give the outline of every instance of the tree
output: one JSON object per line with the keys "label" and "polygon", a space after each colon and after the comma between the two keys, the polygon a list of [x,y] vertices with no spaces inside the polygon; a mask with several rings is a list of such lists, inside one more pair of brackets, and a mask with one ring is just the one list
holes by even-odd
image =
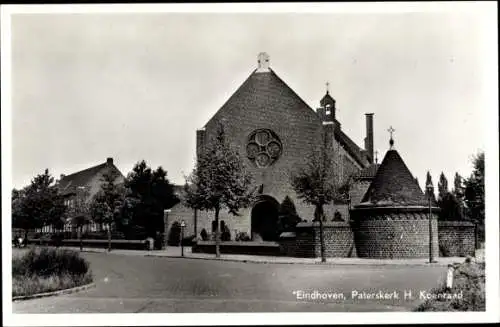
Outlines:
{"label": "tree", "polygon": [[325,254],[325,249],[323,237],[323,222],[326,218],[324,212],[324,205],[331,203],[340,197],[338,181],[338,174],[332,158],[332,154],[327,148],[325,139],[325,144],[321,147],[319,151],[313,152],[310,156],[305,166],[296,173],[292,174],[292,178],[291,183],[295,191],[300,199],[307,203],[315,206],[314,217],[314,221],[319,221],[320,227],[321,255],[323,263],[326,261]]}
{"label": "tree", "polygon": [[25,189],[20,190],[14,189],[12,191],[12,228],[19,228],[24,230],[25,237],[26,239],[26,234],[28,229],[32,228],[32,222],[29,217],[23,209],[23,201],[25,197]]}
{"label": "tree", "polygon": [[[427,199],[431,198],[432,203],[436,204],[436,199],[433,186],[432,177],[429,171],[428,171],[426,176],[425,193]],[[426,186],[431,185],[432,187],[431,191],[429,193],[428,187]]]}
{"label": "tree", "polygon": [[120,223],[121,217],[121,209],[123,205],[125,193],[124,187],[121,185],[116,185],[115,181],[119,175],[116,171],[110,170],[103,174],[101,187],[97,194],[93,198],[90,206],[90,210],[92,218],[95,222],[100,224],[102,229],[103,225],[107,225],[108,247],[108,251],[111,251],[111,237],[112,225],[116,225]]}
{"label": "tree", "polygon": [[468,208],[469,218],[476,224],[477,228],[478,237],[480,241],[484,241],[485,220],[485,189],[484,152],[481,152],[473,157],[473,170],[469,178],[465,182],[465,202]]}
{"label": "tree", "polygon": [[99,192],[92,201],[90,205],[90,213],[93,221],[101,225],[101,230],[104,223],[107,227],[108,245],[108,252],[111,251],[111,227],[113,220],[113,211],[106,202],[103,192]]}
{"label": "tree", "polygon": [[90,204],[88,201],[89,194],[89,190],[85,187],[80,186],[76,190],[76,195],[73,200],[72,205],[68,209],[68,213],[72,218],[72,225],[76,226],[78,230],[78,235],[80,246],[80,250],[83,251],[83,227],[91,222],[90,208]]}
{"label": "tree", "polygon": [[455,221],[464,219],[462,207],[460,203],[453,193],[447,192],[439,202],[439,206],[441,210],[440,209],[439,216],[440,220],[453,220]]}
{"label": "tree", "polygon": [[93,198],[90,205],[90,213],[93,221],[101,226],[101,231],[104,225],[106,225],[108,240],[108,251],[111,251],[111,232],[114,226],[121,225],[121,215],[123,203],[124,202],[125,190],[123,186],[115,183],[119,175],[115,170],[110,170],[103,174],[101,179],[102,183],[98,192]]}
{"label": "tree", "polygon": [[458,199],[456,200],[463,201],[464,199],[464,182],[462,177],[456,172],[454,179],[454,187],[452,191],[455,196]]}
{"label": "tree", "polygon": [[252,181],[251,176],[247,171],[237,151],[233,150],[225,138],[224,128],[220,125],[216,135],[198,157],[195,168],[191,174],[186,180],[184,203],[194,209],[211,211],[215,211],[215,231],[216,257],[220,257],[220,241],[219,214],[221,210],[227,209],[230,214],[237,215],[240,208],[247,207],[254,199],[254,191],[249,189]]}
{"label": "tree", "polygon": [[461,215],[462,219],[466,219],[465,200],[465,192],[464,179],[457,173],[455,174],[454,181],[454,187],[452,191],[452,193],[456,199],[460,207]]}
{"label": "tree", "polygon": [[143,159],[142,161],[137,163],[127,177],[125,185],[128,190],[123,207],[125,210],[124,215],[131,218],[128,225],[139,226],[144,228],[148,237],[156,237],[157,232],[163,232],[163,210],[170,208],[178,202],[178,200],[174,193],[173,185],[168,180],[166,171],[160,166],[153,172]]}
{"label": "tree", "polygon": [[63,198],[58,192],[57,188],[54,183],[54,179],[49,173],[48,168],[43,173],[34,177],[29,185],[21,190],[12,190],[12,219],[13,227],[25,229],[26,233],[28,229],[40,228],[47,225],[51,225],[57,228],[61,228],[65,224],[63,220],[66,212],[66,208]]}
{"label": "tree", "polygon": [[[438,200],[438,206],[440,207],[439,220],[462,220],[464,219],[461,201],[455,196],[455,191],[451,192],[448,189],[448,183],[444,173],[441,173],[440,178],[438,185],[438,193],[439,191]],[[457,182],[455,179],[455,185]],[[456,179],[457,174],[454,178]]]}
{"label": "tree", "polygon": [[443,172],[441,172],[438,184],[438,203],[442,201],[448,193],[448,182]]}

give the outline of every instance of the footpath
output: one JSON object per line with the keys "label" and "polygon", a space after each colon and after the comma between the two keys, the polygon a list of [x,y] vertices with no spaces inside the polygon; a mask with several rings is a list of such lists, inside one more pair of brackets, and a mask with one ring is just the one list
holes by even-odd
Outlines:
{"label": "footpath", "polygon": [[[327,258],[325,263],[321,263],[321,258],[303,258],[289,257],[231,254],[223,254],[217,259],[214,254],[200,253],[193,253],[190,247],[184,247],[183,255],[181,247],[168,247],[163,250],[154,250],[150,251],[144,250],[131,250],[113,249],[109,253],[107,249],[93,248],[83,248],[83,252],[101,253],[109,255],[123,255],[187,259],[210,260],[270,264],[311,264],[334,265],[357,265],[380,266],[447,266],[450,264],[465,262],[465,257],[439,257],[435,258],[436,263],[429,263],[428,258],[404,259],[377,259],[355,258]],[[62,247],[73,250],[79,251],[79,247]],[[476,258],[476,260],[482,260],[482,258]]]}

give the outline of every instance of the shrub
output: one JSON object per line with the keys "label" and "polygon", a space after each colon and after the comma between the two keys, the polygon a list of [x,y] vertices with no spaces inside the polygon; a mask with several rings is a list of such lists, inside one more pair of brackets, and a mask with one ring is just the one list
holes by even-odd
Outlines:
{"label": "shrub", "polygon": [[52,235],[51,240],[53,245],[57,247],[61,246],[62,245],[62,241],[64,238],[64,234],[62,233],[56,233]]}
{"label": "shrub", "polygon": [[147,238],[148,236],[145,228],[141,226],[130,226],[130,227],[123,231],[124,239],[131,240],[143,240]]}
{"label": "shrub", "polygon": [[245,232],[241,232],[237,233],[237,234],[235,238],[236,241],[250,241],[251,239],[249,235]]}
{"label": "shrub", "polygon": [[154,241],[154,245],[155,249],[159,250],[160,249],[164,248],[165,244],[165,242],[164,235],[161,233],[159,233],[155,236]]}
{"label": "shrub", "polygon": [[59,276],[55,275],[45,278],[38,276],[24,276],[21,278],[13,278],[12,291],[12,296],[20,296],[48,292],[80,286],[92,282],[92,275],[88,273],[84,275],[69,275],[67,274]]}
{"label": "shrub", "polygon": [[181,230],[180,223],[176,221],[174,221],[170,229],[169,235],[168,238],[168,245],[171,246],[177,246],[180,244],[181,238]]}
{"label": "shrub", "polygon": [[231,234],[228,226],[226,225],[224,225],[223,230],[221,234],[221,241],[230,241],[231,239]]}
{"label": "shrub", "polygon": [[182,245],[185,246],[192,246],[196,237],[195,235],[191,235],[182,239]]}
{"label": "shrub", "polygon": [[431,291],[436,294],[443,293],[450,293],[459,294],[460,292],[464,295],[459,299],[444,299],[440,298],[428,300],[423,303],[414,310],[417,311],[485,311],[485,266],[484,262],[475,263],[468,260],[454,269],[453,288],[448,291],[444,285]]}
{"label": "shrub", "polygon": [[87,232],[82,234],[82,239],[94,239],[103,240],[108,239],[107,231],[103,231],[99,232]]}
{"label": "shrub", "polygon": [[203,228],[200,233],[200,237],[201,237],[203,241],[207,241],[209,237],[209,236],[206,230]]}
{"label": "shrub", "polygon": [[88,272],[89,268],[88,262],[79,256],[79,253],[71,250],[48,248],[32,248],[22,257],[13,258],[12,267],[12,272],[13,276],[30,276],[35,275],[40,276],[61,275],[65,274],[76,275],[83,275]]}
{"label": "shrub", "polygon": [[88,283],[92,280],[92,275],[87,261],[79,256],[79,253],[74,251],[55,248],[32,248],[21,256],[13,256],[12,260],[13,296],[26,295],[74,287]]}
{"label": "shrub", "polygon": [[334,214],[334,218],[331,220],[334,221],[341,222],[345,220],[342,217],[342,215],[337,209]]}

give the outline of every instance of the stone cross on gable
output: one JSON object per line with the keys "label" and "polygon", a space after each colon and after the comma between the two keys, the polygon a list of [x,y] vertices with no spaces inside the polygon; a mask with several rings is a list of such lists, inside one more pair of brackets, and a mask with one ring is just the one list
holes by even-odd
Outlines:
{"label": "stone cross on gable", "polygon": [[390,139],[389,144],[390,142],[390,148],[392,149],[394,145],[393,134],[395,131],[395,130],[391,125],[390,128],[387,130],[390,134]]}
{"label": "stone cross on gable", "polygon": [[270,58],[268,54],[264,52],[262,52],[258,54],[258,67],[257,72],[268,72],[269,70]]}
{"label": "stone cross on gable", "polygon": [[379,153],[377,149],[375,152],[375,162],[377,165],[378,161],[378,153]]}
{"label": "stone cross on gable", "polygon": [[326,82],[326,92],[328,95],[329,91],[329,87],[330,83],[328,82]]}

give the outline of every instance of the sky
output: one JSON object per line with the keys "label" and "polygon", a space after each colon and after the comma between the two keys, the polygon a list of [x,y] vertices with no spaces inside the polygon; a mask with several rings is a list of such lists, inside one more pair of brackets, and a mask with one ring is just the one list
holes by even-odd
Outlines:
{"label": "sky", "polygon": [[27,185],[33,177],[48,168],[51,175],[69,174],[104,162],[111,157],[125,176],[142,158],[154,169],[162,165],[173,183],[184,183],[184,176],[191,172],[195,155],[196,133],[255,69],[259,51],[270,55],[270,67],[313,109],[317,108],[328,81],[330,93],[337,101],[337,119],[341,122],[343,131],[362,148],[365,135],[365,113],[374,113],[374,144],[381,161],[389,146],[389,125],[394,128],[395,147],[422,187],[426,172],[431,171],[435,186],[442,171],[452,186],[455,171],[467,178],[472,170],[471,156],[484,149],[491,132],[487,127],[489,119],[498,116],[487,89],[498,80],[491,80],[488,73],[497,62],[488,61],[488,49],[496,48],[496,37],[492,38],[484,15],[472,10],[455,10],[451,6],[441,12],[372,13],[223,13],[19,14],[11,16],[11,71],[12,185],[17,188]]}

